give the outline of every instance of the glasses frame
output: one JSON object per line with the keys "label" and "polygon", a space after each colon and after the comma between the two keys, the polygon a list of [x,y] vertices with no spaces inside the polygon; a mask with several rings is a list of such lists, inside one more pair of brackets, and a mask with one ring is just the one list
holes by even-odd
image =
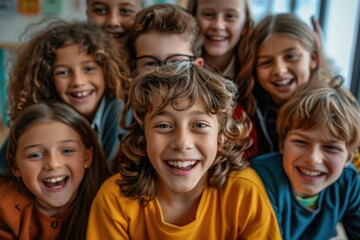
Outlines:
{"label": "glasses frame", "polygon": [[190,59],[186,60],[180,62],[185,62],[190,61],[188,62],[192,62],[197,58],[193,55],[181,54],[174,54],[169,56],[163,60],[159,60],[159,59],[151,55],[146,55],[140,56],[135,58],[134,63],[135,67],[138,68],[137,65],[138,60],[146,58],[149,58],[155,60],[157,62],[157,66],[155,67],[161,67],[159,66],[167,65],[167,61],[172,58],[177,57],[187,57]]}

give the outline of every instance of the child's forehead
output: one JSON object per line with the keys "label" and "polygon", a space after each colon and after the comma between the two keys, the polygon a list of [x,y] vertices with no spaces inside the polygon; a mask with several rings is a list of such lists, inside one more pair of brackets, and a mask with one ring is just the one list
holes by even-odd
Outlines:
{"label": "child's forehead", "polygon": [[333,132],[329,130],[329,128],[324,125],[316,124],[318,125],[310,126],[304,126],[297,128],[293,128],[288,132],[292,135],[301,136],[307,138],[314,138],[320,141],[325,142],[341,142],[345,143],[346,141],[340,137],[338,133],[333,133]]}
{"label": "child's forehead", "polygon": [[138,5],[142,7],[144,3],[144,0],[87,0],[87,5],[94,4],[104,4],[109,6],[124,5],[128,4],[133,5]]}
{"label": "child's forehead", "polygon": [[205,102],[202,98],[198,97],[196,97],[193,102],[188,98],[182,98],[182,97],[172,100],[164,99],[162,96],[158,95],[154,97],[151,102],[151,106],[149,106],[149,110],[148,113],[151,113],[164,110],[171,110],[180,111],[188,109],[193,107],[199,109],[203,110],[204,112],[208,112],[208,108],[206,106]]}

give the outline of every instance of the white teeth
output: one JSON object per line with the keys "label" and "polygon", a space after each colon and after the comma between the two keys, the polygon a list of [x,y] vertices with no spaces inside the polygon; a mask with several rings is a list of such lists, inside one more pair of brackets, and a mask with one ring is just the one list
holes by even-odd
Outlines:
{"label": "white teeth", "polygon": [[54,183],[59,182],[65,179],[67,177],[65,176],[58,176],[60,177],[52,178],[44,179],[44,182],[50,183]]}
{"label": "white teeth", "polygon": [[291,83],[292,79],[288,79],[284,80],[275,82],[273,83],[278,86],[282,86],[289,85]]}
{"label": "white teeth", "polygon": [[196,161],[194,160],[190,161],[167,161],[169,165],[181,168],[185,168],[189,166],[195,165]]}
{"label": "white teeth", "polygon": [[79,98],[84,97],[90,94],[91,91],[86,91],[82,92],[78,92],[72,93],[72,95]]}
{"label": "white teeth", "polygon": [[311,171],[306,169],[300,168],[298,169],[304,174],[310,176],[317,176],[321,175],[321,172],[315,171]]}
{"label": "white teeth", "polygon": [[225,40],[225,37],[215,36],[209,36],[209,39],[213,41],[221,41]]}

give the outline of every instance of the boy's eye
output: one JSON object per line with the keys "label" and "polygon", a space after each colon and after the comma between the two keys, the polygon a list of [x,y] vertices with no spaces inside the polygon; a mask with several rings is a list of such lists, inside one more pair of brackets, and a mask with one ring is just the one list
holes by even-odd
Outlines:
{"label": "boy's eye", "polygon": [[291,141],[296,144],[302,146],[304,146],[308,143],[306,141],[299,139],[295,139]]}
{"label": "boy's eye", "polygon": [[343,149],[335,145],[325,145],[324,147],[327,151],[334,152],[341,152],[342,150]]}
{"label": "boy's eye", "polygon": [[155,61],[151,61],[143,63],[144,66],[151,67],[155,67],[159,65],[159,63]]}
{"label": "boy's eye", "polygon": [[107,8],[103,7],[94,7],[93,10],[94,13],[100,15],[105,15],[107,12],[108,14],[108,12]]}
{"label": "boy's eye", "polygon": [[203,123],[196,123],[194,126],[194,127],[199,128],[205,128],[209,127],[207,124]]}
{"label": "boy's eye", "polygon": [[96,70],[96,68],[91,66],[87,66],[86,68],[85,66],[85,72],[90,73],[88,72],[92,72]]}
{"label": "boy's eye", "polygon": [[120,14],[123,15],[132,15],[135,11],[133,9],[129,8],[121,8],[120,10]]}

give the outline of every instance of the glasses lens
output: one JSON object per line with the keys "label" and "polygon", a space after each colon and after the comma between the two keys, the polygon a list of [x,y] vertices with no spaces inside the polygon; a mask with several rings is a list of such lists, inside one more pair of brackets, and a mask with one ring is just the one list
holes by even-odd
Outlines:
{"label": "glasses lens", "polygon": [[165,64],[173,64],[189,61],[194,61],[193,56],[183,55],[175,55],[168,57],[166,60]]}
{"label": "glasses lens", "polygon": [[159,67],[159,62],[155,59],[151,57],[145,57],[143,58],[139,58],[136,62],[136,68],[139,69],[152,69],[157,67],[158,65]]}

